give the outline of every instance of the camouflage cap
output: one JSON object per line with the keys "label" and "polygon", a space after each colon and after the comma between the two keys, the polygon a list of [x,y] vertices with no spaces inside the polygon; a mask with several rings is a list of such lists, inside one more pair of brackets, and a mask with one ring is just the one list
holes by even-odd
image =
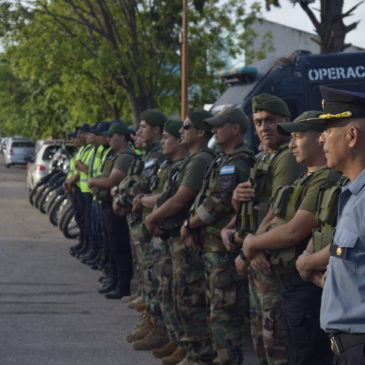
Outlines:
{"label": "camouflage cap", "polygon": [[125,134],[125,135],[129,134],[129,130],[127,125],[122,121],[116,121],[112,122],[108,130],[104,132],[101,133],[102,136],[111,136],[114,134]]}
{"label": "camouflage cap", "polygon": [[148,109],[144,111],[143,111],[141,115],[141,120],[143,120],[148,124],[152,126],[158,126],[163,127],[164,123],[166,122],[167,118],[161,111],[153,109]]}
{"label": "camouflage cap", "polygon": [[220,111],[215,115],[212,117],[205,120],[205,122],[212,126],[213,127],[217,126],[221,126],[227,123],[238,124],[244,128],[246,130],[249,123],[249,120],[247,116],[240,108],[234,107],[229,107],[231,108],[224,109]]}
{"label": "camouflage cap", "polygon": [[365,118],[365,93],[331,88],[323,86],[320,86],[320,90],[323,97],[322,105],[323,111],[319,117],[312,120],[313,123],[323,123],[330,120],[333,121],[340,121],[346,118]]}
{"label": "camouflage cap", "polygon": [[181,128],[183,124],[182,121],[178,120],[167,120],[164,125],[164,131],[172,135],[177,138],[180,138],[180,128]]}
{"label": "camouflage cap", "polygon": [[252,112],[255,113],[261,111],[267,111],[276,114],[284,116],[290,117],[290,112],[286,102],[282,99],[276,96],[264,93],[257,95],[252,98]]}
{"label": "camouflage cap", "polygon": [[211,113],[203,109],[192,109],[188,111],[187,116],[191,122],[197,129],[201,129],[207,131],[211,131],[212,127],[204,122],[204,121],[213,116]]}
{"label": "camouflage cap", "polygon": [[313,118],[318,118],[318,116],[322,114],[320,111],[306,111],[298,116],[293,122],[285,123],[279,123],[277,127],[280,134],[284,135],[288,135],[295,132],[302,132],[310,130],[313,130],[317,132],[323,132],[324,128],[324,123],[312,123]]}

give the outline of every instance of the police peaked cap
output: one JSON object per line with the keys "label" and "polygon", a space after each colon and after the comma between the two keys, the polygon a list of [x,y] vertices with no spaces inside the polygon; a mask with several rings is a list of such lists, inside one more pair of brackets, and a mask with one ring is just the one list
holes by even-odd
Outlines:
{"label": "police peaked cap", "polygon": [[323,113],[318,117],[311,121],[317,123],[325,122],[330,120],[333,121],[339,120],[340,121],[346,118],[365,118],[365,93],[331,88],[323,86],[320,86],[320,90],[323,97],[322,105]]}
{"label": "police peaked cap", "polygon": [[276,114],[284,116],[290,117],[290,112],[286,102],[282,99],[276,96],[264,93],[257,95],[252,98],[252,112],[255,113],[261,111],[267,111]]}
{"label": "police peaked cap", "polygon": [[209,112],[203,109],[191,109],[187,112],[187,116],[193,125],[198,129],[204,130],[207,131],[211,131],[212,127],[208,124],[204,121],[210,118],[214,116]]}
{"label": "police peaked cap", "polygon": [[152,126],[158,126],[163,127],[165,122],[166,122],[167,118],[161,111],[153,109],[148,109],[144,111],[143,111],[141,115],[141,120],[143,120],[148,124]]}
{"label": "police peaked cap", "polygon": [[180,138],[180,130],[183,124],[182,121],[178,120],[167,120],[164,125],[164,131],[172,135],[177,138]]}
{"label": "police peaked cap", "polygon": [[323,132],[324,128],[324,123],[312,123],[313,118],[317,118],[323,113],[319,111],[306,111],[298,116],[293,122],[285,123],[279,123],[277,127],[279,133],[283,135],[288,135],[291,133],[300,132],[304,132],[309,130],[313,130],[317,132]]}

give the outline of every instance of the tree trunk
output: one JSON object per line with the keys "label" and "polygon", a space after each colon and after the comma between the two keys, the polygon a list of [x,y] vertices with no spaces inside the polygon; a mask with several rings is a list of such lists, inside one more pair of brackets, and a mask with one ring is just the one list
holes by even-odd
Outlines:
{"label": "tree trunk", "polygon": [[320,45],[320,53],[342,52],[346,48],[345,43],[346,31],[346,27],[343,21],[342,13],[343,9],[344,1],[342,0],[321,0],[321,23],[318,32],[321,40]]}

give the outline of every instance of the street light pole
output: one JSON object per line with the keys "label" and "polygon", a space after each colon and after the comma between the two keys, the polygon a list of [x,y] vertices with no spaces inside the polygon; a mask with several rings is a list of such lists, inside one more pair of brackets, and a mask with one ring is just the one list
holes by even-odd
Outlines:
{"label": "street light pole", "polygon": [[188,13],[187,0],[182,0],[183,11],[182,28],[182,41],[181,58],[182,56],[181,63],[181,114],[182,120],[185,120],[187,111],[188,91],[188,71],[187,54],[188,50],[187,43],[187,38],[188,26],[187,28],[188,20]]}

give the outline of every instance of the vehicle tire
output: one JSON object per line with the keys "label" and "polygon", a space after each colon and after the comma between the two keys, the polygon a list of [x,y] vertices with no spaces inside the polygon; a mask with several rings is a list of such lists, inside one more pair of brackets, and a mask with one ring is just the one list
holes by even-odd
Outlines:
{"label": "vehicle tire", "polygon": [[33,205],[34,207],[35,203],[35,200],[37,195],[39,191],[43,185],[44,184],[39,184],[41,185],[36,185],[31,191],[29,195],[29,200],[32,206]]}
{"label": "vehicle tire", "polygon": [[50,223],[56,226],[58,225],[59,210],[66,199],[68,197],[65,195],[58,195],[50,207],[48,212]]}
{"label": "vehicle tire", "polygon": [[11,165],[12,164],[5,164],[6,168],[9,168]]}
{"label": "vehicle tire", "polygon": [[62,215],[60,218],[59,226],[62,232],[66,238],[70,239],[74,239],[78,237],[79,235],[79,228],[77,224],[74,216],[74,212],[72,206],[68,206],[68,208],[64,210]]}
{"label": "vehicle tire", "polygon": [[42,199],[44,194],[47,190],[50,187],[46,184],[44,184],[38,191],[36,196],[34,200],[34,204],[37,209],[40,209],[40,203]]}
{"label": "vehicle tire", "polygon": [[50,198],[50,195],[55,191],[55,187],[51,186],[47,188],[42,195],[42,197],[40,200],[39,205],[39,209],[44,215],[46,212],[46,205]]}
{"label": "vehicle tire", "polygon": [[57,198],[59,195],[57,194],[57,190],[55,189],[49,194],[49,198],[46,203],[45,210],[46,214],[49,214],[49,211],[53,203]]}

